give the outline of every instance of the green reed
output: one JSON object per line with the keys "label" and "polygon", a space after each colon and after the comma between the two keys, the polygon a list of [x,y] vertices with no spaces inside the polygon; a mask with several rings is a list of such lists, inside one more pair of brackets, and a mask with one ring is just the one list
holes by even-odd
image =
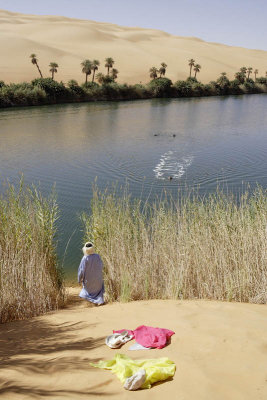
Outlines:
{"label": "green reed", "polygon": [[22,180],[18,191],[11,185],[7,185],[4,195],[0,197],[0,322],[26,318],[38,315],[50,310],[56,309],[63,302],[64,296],[63,280],[62,272],[58,266],[55,248],[55,236],[56,230],[55,225],[58,214],[58,209],[54,193],[45,199],[35,187],[25,187]]}
{"label": "green reed", "polygon": [[251,195],[247,192],[239,197],[238,202],[233,194],[225,194],[219,190],[214,194],[201,198],[197,193],[186,196],[178,196],[178,201],[166,196],[151,203],[138,200],[132,200],[126,189],[122,194],[115,190],[101,192],[95,187],[93,197],[91,211],[82,215],[85,238],[94,241],[97,250],[101,255],[105,264],[105,281],[107,297],[110,301],[118,300],[125,301],[148,299],[206,299],[260,303],[267,303],[267,262],[266,258],[267,236],[267,197],[263,189],[257,188]]}

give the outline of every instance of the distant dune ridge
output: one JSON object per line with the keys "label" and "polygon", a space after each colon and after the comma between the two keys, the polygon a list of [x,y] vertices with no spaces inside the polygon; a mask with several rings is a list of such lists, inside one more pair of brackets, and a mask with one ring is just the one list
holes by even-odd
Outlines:
{"label": "distant dune ridge", "polygon": [[36,53],[43,76],[50,76],[48,63],[53,62],[60,64],[55,79],[66,82],[71,79],[75,79],[82,83],[86,77],[82,74],[80,64],[85,59],[98,59],[101,64],[98,72],[105,72],[104,63],[105,57],[112,57],[115,61],[114,67],[119,70],[118,82],[136,83],[149,81],[149,75],[148,71],[152,66],[159,67],[162,61],[168,65],[166,75],[175,82],[179,79],[185,79],[189,74],[188,60],[192,58],[203,67],[197,78],[205,83],[218,77],[221,72],[225,71],[232,80],[235,72],[242,66],[257,68],[259,72],[258,76],[264,76],[267,69],[267,51],[248,49],[207,42],[197,38],[175,36],[162,31],[151,29],[122,27],[114,24],[74,19],[57,16],[47,16],[27,15],[0,10],[0,47],[1,51],[0,66],[0,79],[7,83],[29,81],[39,76],[37,69],[31,62],[29,57],[31,53]]}

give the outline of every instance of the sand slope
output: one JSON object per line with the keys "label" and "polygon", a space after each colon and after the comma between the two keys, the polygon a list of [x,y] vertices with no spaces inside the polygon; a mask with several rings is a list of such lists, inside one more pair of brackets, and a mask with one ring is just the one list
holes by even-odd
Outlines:
{"label": "sand slope", "polygon": [[[27,321],[21,321],[0,325],[0,398],[18,400],[51,398],[55,399],[83,399],[87,398],[139,399],[224,400],[262,400],[267,398],[267,308],[263,305],[241,304],[199,301],[143,301],[126,304],[113,304],[91,309],[77,297],[78,288],[74,289],[77,302],[66,309]],[[116,351],[108,348],[104,343],[104,337],[112,332],[112,329],[134,328],[141,324],[164,327],[175,331],[171,345],[161,350],[139,351],[134,352],[128,351],[129,343],[122,347],[120,352],[138,358],[167,356],[176,363],[177,370],[173,380],[155,386],[151,389],[130,393],[124,390],[119,380],[108,371],[96,369],[90,366],[89,362],[112,358]]]}
{"label": "sand slope", "polygon": [[187,78],[189,71],[187,60],[193,57],[202,67],[199,78],[204,82],[214,79],[223,71],[227,72],[232,79],[235,72],[242,66],[250,66],[259,70],[264,77],[267,66],[267,51],[253,50],[206,42],[200,39],[174,36],[164,32],[150,29],[121,27],[113,24],[51,16],[41,16],[27,15],[0,10],[0,49],[1,53],[0,66],[0,79],[9,82],[18,82],[38,77],[38,71],[30,62],[29,56],[32,52],[37,54],[42,72],[45,76],[49,75],[49,66],[50,61],[59,63],[57,79],[67,81],[73,78],[81,82],[85,79],[81,72],[80,63],[85,59],[99,59],[101,63],[100,71],[104,73],[104,58],[111,56],[116,62],[115,66],[120,72],[118,81],[132,83],[147,82],[149,78],[148,70],[152,66],[159,67],[161,62],[166,62],[168,66],[167,76],[174,80]]}

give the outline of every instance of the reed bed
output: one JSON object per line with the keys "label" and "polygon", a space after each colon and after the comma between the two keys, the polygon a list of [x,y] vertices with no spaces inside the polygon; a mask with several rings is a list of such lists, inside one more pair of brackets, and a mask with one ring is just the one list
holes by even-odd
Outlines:
{"label": "reed bed", "polygon": [[25,187],[22,182],[18,191],[11,185],[7,185],[6,192],[0,199],[0,322],[5,322],[16,319],[23,319],[38,315],[57,308],[63,302],[64,296],[62,273],[57,263],[55,248],[55,224],[58,213],[56,201],[54,194],[45,199],[35,187]]}
{"label": "reed bed", "polygon": [[215,300],[260,303],[267,303],[267,262],[266,255],[267,233],[267,204],[266,191],[258,187],[251,195],[247,192],[239,196],[238,201],[233,194],[226,194],[218,189],[216,193],[202,198],[197,193],[179,197],[175,200],[166,196],[151,203],[132,199],[126,190],[119,194],[117,190],[100,192],[96,187],[94,190],[91,211],[82,215],[85,238],[93,240],[105,263],[105,284],[108,301],[126,301],[148,299],[210,299]]}

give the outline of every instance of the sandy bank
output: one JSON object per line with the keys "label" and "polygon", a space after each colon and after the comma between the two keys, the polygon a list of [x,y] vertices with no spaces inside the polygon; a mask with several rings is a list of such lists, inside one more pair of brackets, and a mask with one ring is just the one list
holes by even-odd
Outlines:
{"label": "sandy bank", "polygon": [[84,76],[81,72],[80,63],[85,59],[98,59],[102,63],[98,72],[105,72],[104,61],[105,57],[113,57],[116,62],[115,66],[119,71],[119,82],[136,83],[149,81],[148,69],[153,66],[160,67],[160,63],[164,61],[168,65],[167,76],[174,81],[188,77],[189,72],[188,59],[193,58],[203,67],[198,77],[204,83],[217,78],[222,71],[228,72],[229,78],[234,78],[234,73],[242,66],[257,68],[260,76],[265,76],[267,60],[267,52],[206,42],[198,38],[175,36],[162,31],[137,27],[133,28],[86,20],[81,20],[62,17],[48,16],[27,15],[0,10],[0,49],[1,53],[0,66],[0,79],[9,82],[19,82],[36,78],[38,74],[37,68],[30,63],[29,55],[36,52],[41,70],[44,76],[50,76],[48,64],[52,61],[59,63],[59,68],[55,78],[66,82],[70,79],[76,79],[80,82],[84,82]]}
{"label": "sandy bank", "polygon": [[[143,301],[124,304],[112,304],[97,308],[88,306],[77,298],[78,288],[72,289],[73,296],[71,304],[65,309],[26,321],[13,322],[0,326],[0,354],[1,358],[0,377],[0,398],[7,399],[79,399],[105,397],[115,399],[137,398],[142,399],[152,399],[215,400],[258,400],[267,398],[267,307],[262,305],[240,304],[199,301]],[[104,338],[115,328],[134,328],[141,324],[170,328],[175,331],[171,345],[161,350],[156,350],[132,352],[128,351],[129,343],[122,347],[120,352],[129,355],[133,358],[150,358],[166,356],[175,361],[177,368],[174,380],[155,386],[151,389],[133,393],[125,391],[117,378],[108,371],[101,370],[90,367],[89,362],[112,358],[115,352],[104,345]]]}

